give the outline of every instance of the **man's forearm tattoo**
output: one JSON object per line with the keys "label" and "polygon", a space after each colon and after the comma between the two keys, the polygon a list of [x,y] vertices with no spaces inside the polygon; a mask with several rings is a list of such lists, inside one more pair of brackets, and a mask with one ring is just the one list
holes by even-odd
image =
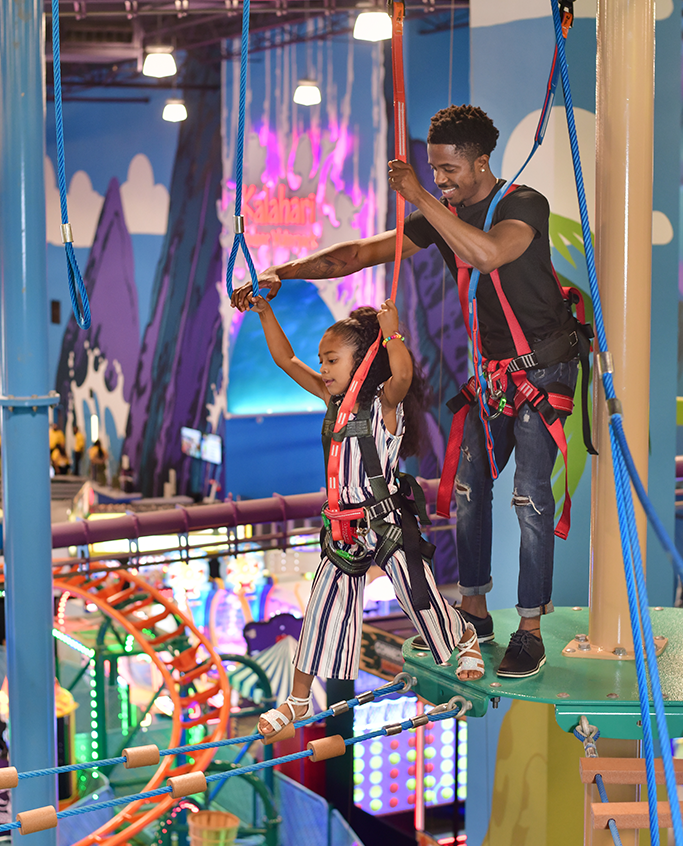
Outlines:
{"label": "man's forearm tattoo", "polygon": [[298,269],[300,271],[303,278],[332,278],[349,273],[348,262],[337,256],[325,255],[312,256],[302,262]]}

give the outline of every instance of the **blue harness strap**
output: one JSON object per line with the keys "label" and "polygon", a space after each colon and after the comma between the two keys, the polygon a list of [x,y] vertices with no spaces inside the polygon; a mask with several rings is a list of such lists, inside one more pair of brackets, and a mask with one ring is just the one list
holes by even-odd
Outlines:
{"label": "blue harness strap", "polygon": [[60,198],[61,220],[61,234],[66,254],[69,291],[74,317],[79,327],[85,330],[91,326],[91,315],[87,292],[78,265],[73,247],[73,233],[68,218],[65,165],[60,52],[59,19],[59,0],[52,0],[52,27],[56,137],[58,165],[57,172]]}
{"label": "blue harness strap", "polygon": [[234,226],[235,235],[227,264],[226,279],[227,292],[231,297],[233,292],[232,276],[237,255],[240,247],[244,255],[252,282],[253,297],[259,296],[258,277],[246,241],[244,230],[244,218],[241,214],[243,179],[244,134],[245,130],[246,100],[246,83],[248,56],[249,34],[250,0],[244,0],[241,47],[240,80],[238,127],[236,143],[236,151],[235,180],[236,184]]}

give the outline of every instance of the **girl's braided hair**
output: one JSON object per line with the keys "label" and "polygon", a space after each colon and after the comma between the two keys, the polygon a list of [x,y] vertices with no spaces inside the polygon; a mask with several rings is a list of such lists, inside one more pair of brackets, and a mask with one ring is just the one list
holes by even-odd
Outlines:
{"label": "girl's braided hair", "polygon": [[[424,410],[427,406],[429,392],[426,378],[409,350],[413,364],[413,378],[407,394],[403,401],[405,428],[399,455],[403,458],[419,454],[421,448]],[[376,339],[380,328],[376,310],[369,306],[363,306],[352,311],[348,317],[337,322],[327,330],[334,334],[350,346],[354,351],[354,374],[360,365],[365,355]],[[361,405],[371,403],[378,391],[379,386],[392,377],[387,349],[381,345],[370,367],[366,378],[359,392],[358,400]]]}

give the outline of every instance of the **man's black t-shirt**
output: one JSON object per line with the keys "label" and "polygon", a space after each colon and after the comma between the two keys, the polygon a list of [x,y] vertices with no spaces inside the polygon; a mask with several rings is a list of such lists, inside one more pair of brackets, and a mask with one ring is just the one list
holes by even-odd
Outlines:
{"label": "man's black t-shirt", "polygon": [[[573,320],[552,272],[549,241],[549,204],[542,194],[526,186],[520,186],[502,198],[494,212],[492,226],[506,219],[520,220],[530,225],[535,231],[535,236],[528,248],[519,258],[498,268],[503,290],[531,347],[560,329],[569,328]],[[490,276],[481,274],[477,290],[478,318],[483,353],[487,358],[498,360],[517,356],[514,344]],[[457,281],[457,268],[453,252],[442,237],[419,210],[409,215],[405,222],[405,235],[417,246],[424,248],[436,243],[453,276]],[[470,206],[458,205],[457,210],[458,218],[479,229],[483,229],[488,207],[503,181],[499,180],[487,198]]]}

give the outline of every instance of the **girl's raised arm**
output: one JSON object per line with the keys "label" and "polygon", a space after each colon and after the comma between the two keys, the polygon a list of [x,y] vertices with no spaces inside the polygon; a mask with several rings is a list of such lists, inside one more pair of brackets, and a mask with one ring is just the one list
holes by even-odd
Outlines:
{"label": "girl's raised arm", "polygon": [[399,321],[396,306],[392,300],[386,300],[379,309],[378,319],[387,351],[392,375],[384,384],[383,395],[383,405],[387,410],[395,408],[405,397],[411,385],[413,374],[413,366],[410,354],[403,341],[403,337],[399,333]]}
{"label": "girl's raised arm", "polygon": [[329,393],[326,388],[320,374],[297,358],[289,341],[276,318],[270,305],[263,297],[257,297],[249,296],[249,302],[252,310],[258,313],[270,353],[275,363],[296,382],[304,389],[327,402],[329,398]]}

